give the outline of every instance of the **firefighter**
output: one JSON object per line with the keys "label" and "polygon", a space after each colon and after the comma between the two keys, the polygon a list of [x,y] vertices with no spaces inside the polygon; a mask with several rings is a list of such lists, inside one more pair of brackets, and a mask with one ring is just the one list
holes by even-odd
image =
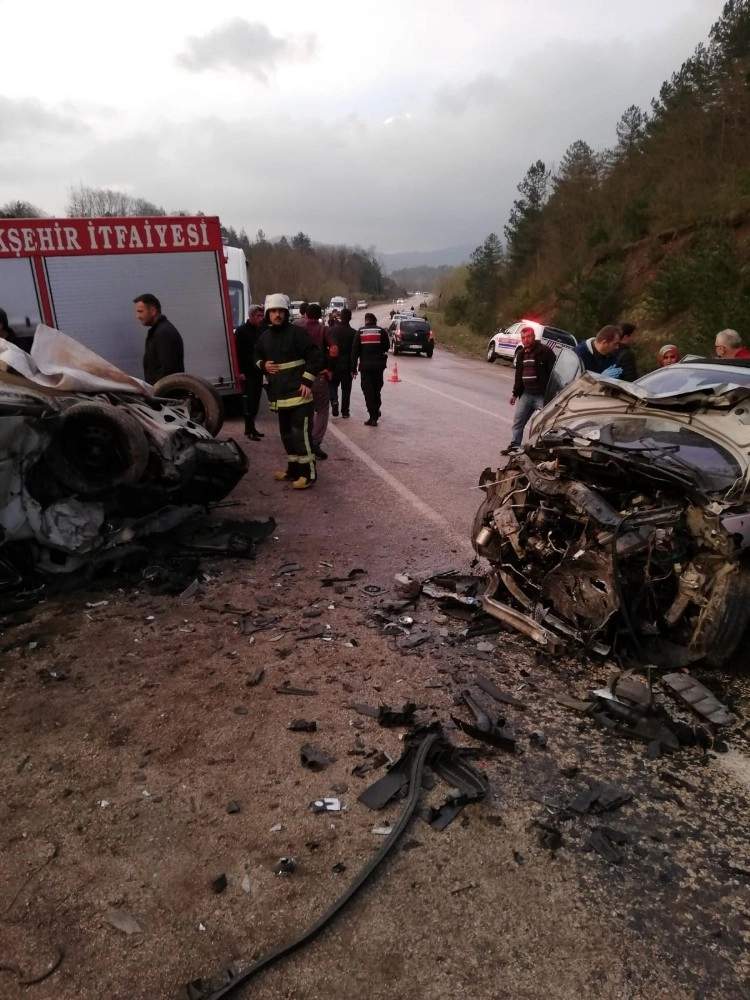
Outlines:
{"label": "firefighter", "polygon": [[168,375],[184,372],[184,349],[182,337],[174,326],[162,312],[159,299],[151,293],[144,293],[133,300],[136,307],[136,317],[140,323],[149,329],[145,342],[143,362],[145,380],[152,385]]}
{"label": "firefighter", "polygon": [[322,352],[304,329],[290,322],[290,302],[285,294],[277,293],[267,296],[264,304],[265,316],[270,326],[259,336],[255,349],[255,364],[268,378],[268,396],[270,408],[277,412],[280,434],[287,456],[287,469],[273,473],[276,480],[291,482],[293,490],[309,489],[316,481],[316,466],[311,439],[313,416],[312,386],[323,365]]}
{"label": "firefighter", "polygon": [[245,425],[245,436],[254,441],[260,441],[264,435],[257,428],[255,423],[259,410],[262,395],[263,373],[255,364],[255,347],[258,339],[267,326],[262,305],[251,305],[248,315],[248,320],[235,329],[235,341],[239,368],[244,380],[242,402]]}
{"label": "firefighter", "polygon": [[364,422],[366,426],[377,426],[381,413],[381,395],[389,345],[388,333],[377,325],[377,317],[371,313],[365,313],[365,326],[358,330],[353,340],[351,357],[353,377],[356,377],[358,365],[361,378],[361,385],[370,419]]}

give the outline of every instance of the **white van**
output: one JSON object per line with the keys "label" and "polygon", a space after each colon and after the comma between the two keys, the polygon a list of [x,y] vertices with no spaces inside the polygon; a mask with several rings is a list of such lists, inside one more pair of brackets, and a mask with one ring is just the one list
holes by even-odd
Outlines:
{"label": "white van", "polygon": [[331,299],[328,308],[328,314],[335,310],[340,311],[345,308],[349,307],[347,298],[342,296],[336,296]]}
{"label": "white van", "polygon": [[248,273],[248,263],[243,249],[226,245],[223,248],[232,317],[232,324],[235,329],[247,320],[249,308],[252,302]]}

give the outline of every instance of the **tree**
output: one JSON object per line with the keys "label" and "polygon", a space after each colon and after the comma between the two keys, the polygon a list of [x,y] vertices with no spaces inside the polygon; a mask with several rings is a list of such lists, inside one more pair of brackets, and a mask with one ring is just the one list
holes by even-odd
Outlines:
{"label": "tree", "polygon": [[472,252],[467,271],[466,287],[467,291],[467,307],[466,311],[469,324],[476,331],[486,330],[492,324],[497,304],[502,278],[501,268],[504,260],[504,251],[500,240],[495,233],[490,233],[481,245]]}
{"label": "tree", "polygon": [[42,218],[47,217],[47,214],[30,203],[22,200],[10,201],[0,207],[0,218]]}
{"label": "tree", "polygon": [[116,190],[92,187],[81,184],[76,188],[70,188],[68,193],[67,216],[74,218],[139,216],[146,215],[165,216],[165,209],[142,198],[138,198]]}
{"label": "tree", "polygon": [[709,35],[712,48],[718,61],[723,64],[736,59],[744,59],[750,56],[750,6],[746,0],[727,0],[722,11],[722,15],[712,27]]}
{"label": "tree", "polygon": [[639,151],[645,135],[648,122],[648,115],[635,105],[630,105],[622,115],[616,126],[617,143],[614,152],[616,158],[629,160]]}
{"label": "tree", "polygon": [[521,269],[537,257],[540,245],[540,225],[543,208],[547,198],[547,194],[551,173],[541,159],[530,166],[525,176],[516,188],[522,197],[514,200],[508,222],[504,229],[511,266],[516,269]]}
{"label": "tree", "polygon": [[291,243],[292,248],[303,252],[312,251],[312,242],[309,236],[307,236],[304,232],[300,231],[292,238]]}

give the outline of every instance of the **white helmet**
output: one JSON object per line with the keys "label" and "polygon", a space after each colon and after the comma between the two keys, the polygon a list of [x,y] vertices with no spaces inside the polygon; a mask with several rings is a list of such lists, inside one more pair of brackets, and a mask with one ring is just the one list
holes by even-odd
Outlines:
{"label": "white helmet", "polygon": [[290,300],[285,294],[279,293],[274,293],[266,296],[264,306],[264,311],[266,312],[271,309],[283,309],[289,312],[291,311]]}

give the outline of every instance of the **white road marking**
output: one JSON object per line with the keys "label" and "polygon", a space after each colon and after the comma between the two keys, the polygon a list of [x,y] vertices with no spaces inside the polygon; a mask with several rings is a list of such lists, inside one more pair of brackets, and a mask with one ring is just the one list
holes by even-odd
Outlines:
{"label": "white road marking", "polygon": [[404,501],[412,506],[418,513],[431,522],[443,532],[460,553],[465,554],[471,558],[474,554],[472,547],[464,535],[460,535],[454,531],[453,525],[383,467],[336,426],[329,423],[327,433],[331,433],[375,474],[396,492]]}
{"label": "white road marking", "polygon": [[499,420],[512,426],[513,420],[496,412],[487,410],[483,408],[459,398],[427,385],[408,376],[404,377],[400,376],[401,381],[407,382],[427,391],[432,392],[444,398],[472,409],[483,414]]}

